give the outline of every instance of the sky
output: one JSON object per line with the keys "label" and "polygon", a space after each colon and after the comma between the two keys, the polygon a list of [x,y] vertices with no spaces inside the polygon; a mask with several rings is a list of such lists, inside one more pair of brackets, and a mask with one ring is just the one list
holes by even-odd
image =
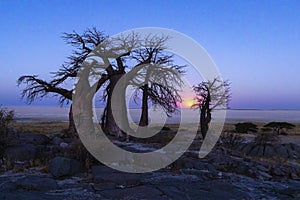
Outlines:
{"label": "sky", "polygon": [[[0,105],[26,105],[25,101],[20,99],[20,89],[16,85],[16,81],[19,76],[27,74],[36,74],[47,80],[52,76],[48,73],[57,70],[72,50],[61,38],[62,32],[71,32],[75,30],[80,33],[87,28],[95,26],[110,36],[129,29],[145,27],[159,27],[172,29],[180,32],[192,38],[205,48],[218,67],[223,79],[228,79],[231,83],[232,99],[230,103],[230,108],[245,109],[300,109],[300,1],[229,1],[170,1],[166,0],[140,1],[90,1],[53,0],[19,1],[0,0],[0,39],[1,43],[0,54]],[[40,102],[36,101],[33,105],[57,105],[55,98],[48,98]]]}

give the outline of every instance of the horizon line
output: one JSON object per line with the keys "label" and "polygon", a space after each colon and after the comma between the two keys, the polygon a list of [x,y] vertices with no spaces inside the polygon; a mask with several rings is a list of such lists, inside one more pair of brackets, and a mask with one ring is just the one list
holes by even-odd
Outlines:
{"label": "horizon line", "polygon": [[[300,110],[300,108],[228,108],[225,110],[263,110],[267,111],[278,110]],[[9,107],[70,107],[70,105],[0,105],[0,107],[4,108]],[[142,108],[133,107],[129,107],[129,109],[140,109]],[[95,108],[105,108],[100,106],[99,106],[95,106]],[[182,107],[185,109],[194,109],[192,108]]]}

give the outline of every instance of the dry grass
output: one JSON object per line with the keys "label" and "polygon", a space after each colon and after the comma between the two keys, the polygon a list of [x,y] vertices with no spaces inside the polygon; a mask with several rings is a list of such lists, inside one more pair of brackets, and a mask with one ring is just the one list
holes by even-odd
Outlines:
{"label": "dry grass", "polygon": [[[63,130],[68,128],[68,122],[43,121],[38,121],[34,122],[15,122],[10,126],[22,132],[40,133],[43,134],[58,133],[63,131]],[[196,124],[184,124],[181,126],[181,130],[192,131],[198,130],[197,129],[198,125]],[[288,135],[291,135],[300,136],[300,124],[296,124],[296,128],[289,130],[287,130]],[[224,133],[225,132],[232,132],[236,129],[235,128],[234,124],[226,123],[223,128]],[[166,126],[170,128],[175,131],[179,128],[179,124],[168,124],[164,126]],[[257,124],[258,128],[262,128],[265,123],[254,123]]]}
{"label": "dry grass", "polygon": [[[289,130],[285,130],[288,134],[289,135],[300,135],[300,124],[295,124],[296,127],[293,129]],[[224,123],[223,131],[226,132],[234,132],[235,130],[235,125],[232,123],[226,123],[225,125]],[[181,126],[183,127],[182,128],[189,130],[196,130],[197,128],[197,124],[185,124]],[[171,129],[175,130],[180,126],[177,124],[169,124],[165,126],[172,128]],[[259,129],[263,127],[266,123],[253,123],[256,124]]]}
{"label": "dry grass", "polygon": [[293,133],[295,135],[300,135],[300,124],[297,124],[295,128],[286,132],[288,132],[288,134],[292,134]]}
{"label": "dry grass", "polygon": [[11,125],[12,128],[16,128],[19,131],[25,133],[37,133],[44,134],[59,133],[68,128],[68,123],[66,122],[60,122],[46,121],[43,121],[39,122],[15,122],[12,124]]}

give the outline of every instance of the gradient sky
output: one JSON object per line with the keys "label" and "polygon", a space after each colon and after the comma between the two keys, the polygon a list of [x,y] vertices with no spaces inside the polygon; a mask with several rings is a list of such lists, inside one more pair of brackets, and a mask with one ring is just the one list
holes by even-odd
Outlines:
{"label": "gradient sky", "polygon": [[[153,26],[173,29],[192,37],[206,49],[217,65],[224,79],[230,79],[233,97],[229,107],[234,108],[300,109],[300,1],[177,1],[70,1],[52,1],[0,1],[0,34],[1,38],[0,59],[0,105],[25,105],[24,101],[20,101],[20,91],[16,86],[16,81],[19,76],[27,74],[37,74],[46,79],[50,77],[49,72],[56,71],[70,53],[71,48],[65,45],[61,38],[62,32],[70,32],[74,30],[81,32],[88,27],[94,26],[110,35],[116,34],[128,29]],[[55,99],[47,99],[46,101],[34,103],[34,105],[43,103],[56,105]]]}

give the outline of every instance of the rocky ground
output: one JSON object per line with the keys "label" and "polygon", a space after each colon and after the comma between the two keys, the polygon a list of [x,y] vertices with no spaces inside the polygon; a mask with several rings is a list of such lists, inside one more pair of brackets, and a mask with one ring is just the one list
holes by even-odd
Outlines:
{"label": "rocky ground", "polygon": [[[47,136],[33,133],[21,134],[16,133],[17,137],[3,150],[3,155],[0,179],[0,199],[300,199],[300,147],[294,143],[282,144],[267,144],[261,145],[250,143],[242,143],[230,149],[219,145],[204,159],[199,159],[193,147],[179,159],[166,168],[155,172],[140,174],[131,174],[117,171],[100,164],[87,157],[83,148],[79,143],[64,137],[60,134],[52,134]],[[146,151],[154,148],[155,144],[144,144],[117,142],[124,148],[133,151]]]}

